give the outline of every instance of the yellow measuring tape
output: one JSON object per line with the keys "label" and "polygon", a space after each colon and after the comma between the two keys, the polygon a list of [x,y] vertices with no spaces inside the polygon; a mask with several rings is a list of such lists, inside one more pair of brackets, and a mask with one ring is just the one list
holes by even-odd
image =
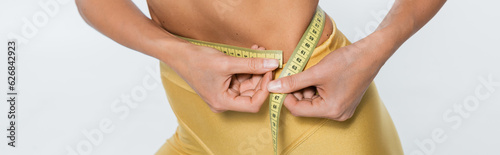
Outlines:
{"label": "yellow measuring tape", "polygon": [[[292,75],[301,72],[303,70],[315,48],[321,36],[325,22],[325,15],[323,10],[318,6],[316,12],[309,25],[306,31],[303,35],[297,46],[294,51],[280,75],[279,78]],[[271,93],[270,98],[270,105],[269,109],[270,115],[271,130],[273,142],[274,152],[276,155],[278,152],[277,148],[278,140],[278,134],[279,120],[281,108],[287,94],[281,94]]]}
{"label": "yellow measuring tape", "polygon": [[[292,75],[301,72],[304,68],[313,52],[321,36],[325,23],[325,13],[318,5],[315,14],[310,23],[291,56],[288,62],[281,73],[279,78]],[[205,46],[214,48],[228,55],[237,57],[248,58],[269,58],[278,59],[280,63],[279,67],[282,68],[283,61],[282,56],[282,51],[278,50],[256,50],[245,48],[221,44],[202,41],[181,37],[179,37],[197,45]],[[278,132],[280,112],[282,105],[287,94],[282,94],[270,93],[269,104],[270,121],[273,144],[274,154],[278,153],[277,145],[278,147]]]}
{"label": "yellow measuring tape", "polygon": [[282,57],[282,51],[280,50],[257,50],[228,45],[209,42],[197,40],[192,39],[183,37],[177,36],[178,37],[188,41],[194,44],[202,46],[211,47],[216,49],[222,52],[227,55],[236,57],[247,58],[265,58],[278,59],[279,61],[279,68],[282,68],[283,61]]}

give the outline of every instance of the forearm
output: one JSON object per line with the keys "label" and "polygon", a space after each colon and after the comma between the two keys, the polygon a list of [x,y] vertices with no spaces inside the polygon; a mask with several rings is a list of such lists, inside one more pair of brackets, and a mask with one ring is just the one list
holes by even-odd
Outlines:
{"label": "forearm", "polygon": [[178,44],[186,42],[174,36],[165,30],[148,18],[129,0],[76,0],[79,11],[83,19],[91,26],[106,36],[123,45],[130,48],[159,59],[163,61],[167,61],[171,54],[179,48]]}
{"label": "forearm", "polygon": [[372,63],[379,67],[381,67],[398,48],[409,38],[421,28],[436,14],[446,1],[447,0],[396,0],[393,6],[374,33],[371,34],[360,42],[359,46],[365,47],[369,49],[371,48],[370,53],[366,53],[376,62]]}

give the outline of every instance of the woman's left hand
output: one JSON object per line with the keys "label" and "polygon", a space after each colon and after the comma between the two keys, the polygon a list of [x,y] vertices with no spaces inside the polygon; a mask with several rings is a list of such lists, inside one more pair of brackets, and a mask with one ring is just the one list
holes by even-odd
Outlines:
{"label": "woman's left hand", "polygon": [[291,93],[294,95],[287,95],[284,104],[293,115],[307,117],[321,117],[341,121],[349,119],[353,114],[356,108],[360,102],[364,93],[380,69],[393,53],[412,35],[425,25],[438,11],[447,0],[434,0],[414,1],[396,0],[393,6],[376,30],[365,38],[355,43],[336,50],[329,54],[316,65],[311,67],[303,72],[293,75],[275,80],[268,84],[268,91],[278,93]]}
{"label": "woman's left hand", "polygon": [[365,46],[365,40],[338,49],[332,52],[322,59],[319,63],[300,73],[293,75],[277,79],[269,83],[268,88],[269,92],[280,93],[289,93],[284,102],[285,107],[295,116],[310,117],[317,117],[328,118],[333,120],[342,121],[349,119],[353,114],[356,108],[360,102],[364,93],[372,81],[382,65],[374,59],[373,51],[368,50],[377,48]]}

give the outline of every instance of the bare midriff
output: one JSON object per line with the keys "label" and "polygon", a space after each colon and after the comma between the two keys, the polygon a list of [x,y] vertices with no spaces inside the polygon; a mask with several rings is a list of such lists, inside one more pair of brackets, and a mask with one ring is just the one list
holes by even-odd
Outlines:
{"label": "bare midriff", "polygon": [[[153,21],[162,26],[164,29],[173,34],[200,40],[249,48],[255,44],[270,50],[282,50],[284,55],[284,63],[288,60],[307,27],[315,11],[319,0],[253,0],[249,1],[243,0],[148,0],[151,17]],[[318,45],[324,42],[332,33],[332,23],[327,15],[327,21]]]}

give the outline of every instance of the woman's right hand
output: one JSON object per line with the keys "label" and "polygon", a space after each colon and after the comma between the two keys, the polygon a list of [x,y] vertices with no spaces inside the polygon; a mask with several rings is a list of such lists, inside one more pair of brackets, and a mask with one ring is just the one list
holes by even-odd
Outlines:
{"label": "woman's right hand", "polygon": [[76,0],[76,4],[83,19],[91,26],[100,32],[117,42],[125,46],[156,58],[164,62],[174,69],[199,95],[209,106],[215,112],[222,112],[228,110],[246,112],[257,112],[265,100],[268,96],[267,84],[271,79],[271,71],[278,67],[278,61],[273,59],[245,58],[239,58],[228,56],[212,48],[199,46],[187,42],[174,36],[161,27],[159,23],[146,17],[135,5],[131,0]]}
{"label": "woman's right hand", "polygon": [[[176,52],[174,59],[170,59],[168,63],[193,89],[208,105],[212,111],[217,113],[227,111],[251,112],[255,113],[259,111],[261,106],[265,101],[269,94],[267,87],[268,82],[272,80],[272,71],[278,67],[279,63],[277,59],[251,58],[240,58],[229,56],[213,48],[190,44],[181,52]],[[252,49],[265,49],[254,45]]]}
{"label": "woman's right hand", "polygon": [[246,112],[257,112],[269,94],[267,90],[267,84],[271,78],[271,71],[278,67],[278,61],[273,59],[243,58],[237,58],[226,55],[212,48],[199,46],[187,42],[174,36],[161,27],[159,23],[146,17],[135,5],[131,0],[76,0],[76,4],[83,19],[91,26],[100,32],[117,42],[125,46],[156,58],[164,62],[174,69],[202,98],[210,107],[215,112],[222,112],[228,110]]}

